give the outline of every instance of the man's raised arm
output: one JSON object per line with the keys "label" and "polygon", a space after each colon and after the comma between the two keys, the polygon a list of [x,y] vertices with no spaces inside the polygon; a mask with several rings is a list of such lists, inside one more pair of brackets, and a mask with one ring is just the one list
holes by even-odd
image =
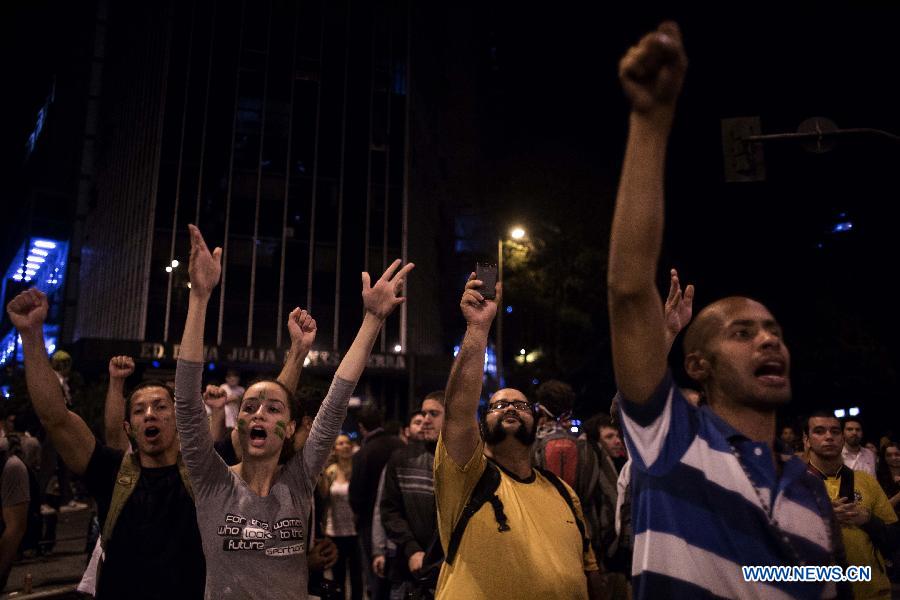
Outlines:
{"label": "man's raised arm", "polygon": [[666,147],[677,98],[681,88],[687,63],[678,27],[673,23],[664,23],[629,50],[620,62],[619,75],[624,90],[632,106],[629,123],[629,132],[612,229],[608,275],[608,287],[614,369],[618,386],[625,398],[636,403],[647,402],[665,374],[668,349],[665,337],[663,308],[654,282],[662,241],[664,217],[663,180]]}
{"label": "man's raised arm", "polygon": [[482,390],[482,383],[485,355],[490,328],[496,314],[502,291],[501,284],[497,284],[495,300],[487,300],[478,292],[483,283],[476,279],[473,272],[466,285],[460,305],[467,324],[467,328],[457,356],[452,367],[445,391],[445,417],[441,434],[443,443],[454,462],[459,465],[468,464],[479,442],[480,437],[476,413]]}
{"label": "man's raised arm", "polygon": [[67,409],[60,383],[52,368],[45,349],[43,335],[43,324],[48,312],[47,295],[33,288],[17,295],[6,307],[13,326],[17,329],[22,340],[27,386],[31,400],[38,417],[67,466],[78,476],[84,473],[95,447],[95,438],[82,419]]}
{"label": "man's raised arm", "polygon": [[129,441],[126,435],[123,424],[126,419],[126,401],[124,395],[125,380],[135,371],[135,363],[131,357],[122,355],[111,358],[108,367],[110,378],[104,406],[104,425],[106,446],[127,452],[129,445]]}

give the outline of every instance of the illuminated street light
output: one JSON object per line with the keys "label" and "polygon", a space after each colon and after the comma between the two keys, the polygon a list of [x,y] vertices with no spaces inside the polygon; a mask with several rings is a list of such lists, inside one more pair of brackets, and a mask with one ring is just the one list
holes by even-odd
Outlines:
{"label": "illuminated street light", "polygon": [[510,231],[510,235],[512,239],[516,240],[520,240],[524,238],[526,234],[525,230],[521,227],[515,227]]}

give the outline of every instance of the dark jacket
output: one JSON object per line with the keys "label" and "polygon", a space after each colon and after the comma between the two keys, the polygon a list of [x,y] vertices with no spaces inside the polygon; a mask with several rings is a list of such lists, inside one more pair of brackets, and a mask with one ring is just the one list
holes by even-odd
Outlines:
{"label": "dark jacket", "polygon": [[426,552],[438,536],[436,509],[434,495],[433,471],[435,443],[411,442],[408,446],[395,451],[386,467],[383,493],[380,507],[382,521],[388,538],[396,544],[399,556],[404,558],[397,566],[402,579],[408,575],[406,564],[410,556],[418,552]]}
{"label": "dark jacket", "polygon": [[351,478],[349,490],[349,502],[356,516],[358,533],[370,532],[380,475],[394,450],[404,446],[403,442],[395,435],[387,434],[382,429],[377,429],[365,438],[361,448],[353,457]]}

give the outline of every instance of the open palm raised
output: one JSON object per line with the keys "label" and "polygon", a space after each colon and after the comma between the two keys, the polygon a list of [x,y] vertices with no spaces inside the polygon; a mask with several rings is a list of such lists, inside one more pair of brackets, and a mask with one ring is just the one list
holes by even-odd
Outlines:
{"label": "open palm raised", "polygon": [[408,263],[398,271],[402,261],[398,259],[393,262],[379,279],[372,286],[369,272],[362,272],[362,295],[364,307],[367,312],[382,320],[386,319],[396,307],[404,302],[405,298],[401,296],[406,276],[414,267],[414,263]]}

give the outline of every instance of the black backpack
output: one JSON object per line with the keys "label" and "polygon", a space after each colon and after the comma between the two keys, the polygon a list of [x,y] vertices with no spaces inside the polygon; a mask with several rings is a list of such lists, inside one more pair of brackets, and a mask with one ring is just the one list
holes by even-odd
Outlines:
{"label": "black backpack", "polygon": [[[468,522],[486,502],[491,504],[498,527],[499,532],[509,531],[510,527],[503,509],[503,505],[496,492],[500,484],[501,476],[499,467],[489,459],[485,469],[475,486],[451,534],[445,559],[447,563],[452,565]],[[560,479],[553,473],[544,469],[536,467],[537,471],[553,484],[556,489],[566,502],[570,509],[582,538],[584,553],[589,548],[590,542],[584,524],[577,514],[573,500]],[[426,556],[425,563],[432,562],[435,557],[430,555],[436,546],[435,552],[442,552],[441,544],[435,544]]]}
{"label": "black backpack", "polygon": [[25,464],[28,475],[29,489],[29,499],[26,524],[26,530],[19,547],[20,552],[31,549],[37,548],[43,532],[43,518],[41,514],[41,490],[35,473],[25,462],[21,456],[19,439],[17,434],[8,434],[9,450],[0,452],[0,476],[10,455],[17,456]]}

